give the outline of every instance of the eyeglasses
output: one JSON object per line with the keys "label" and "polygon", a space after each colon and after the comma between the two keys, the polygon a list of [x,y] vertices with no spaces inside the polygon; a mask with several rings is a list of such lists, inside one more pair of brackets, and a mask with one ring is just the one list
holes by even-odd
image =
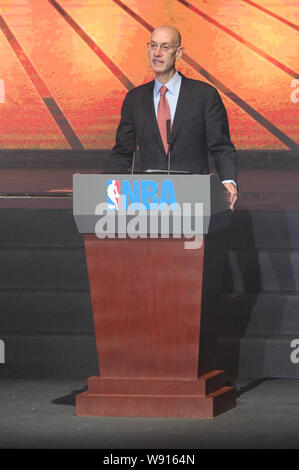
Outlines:
{"label": "eyeglasses", "polygon": [[175,45],[167,44],[168,43],[159,44],[151,42],[147,43],[148,48],[152,51],[156,50],[158,46],[164,52],[168,52],[170,49],[181,46],[179,44]]}

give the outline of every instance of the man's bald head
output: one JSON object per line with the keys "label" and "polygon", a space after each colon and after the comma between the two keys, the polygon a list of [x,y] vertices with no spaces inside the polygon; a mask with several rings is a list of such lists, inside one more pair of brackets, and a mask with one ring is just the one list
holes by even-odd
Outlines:
{"label": "man's bald head", "polygon": [[157,27],[152,33],[151,39],[153,40],[155,36],[160,33],[164,36],[167,36],[174,44],[181,45],[181,35],[179,31],[174,27],[169,25],[160,25],[162,26]]}

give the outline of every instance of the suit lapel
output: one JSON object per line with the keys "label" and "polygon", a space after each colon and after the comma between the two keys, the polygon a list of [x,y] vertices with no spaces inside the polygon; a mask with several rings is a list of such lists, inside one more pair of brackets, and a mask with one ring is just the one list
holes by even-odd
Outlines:
{"label": "suit lapel", "polygon": [[191,80],[188,79],[181,74],[182,80],[178,100],[172,128],[171,139],[171,145],[173,145],[178,132],[192,105],[194,101],[194,94],[193,92],[194,86]]}

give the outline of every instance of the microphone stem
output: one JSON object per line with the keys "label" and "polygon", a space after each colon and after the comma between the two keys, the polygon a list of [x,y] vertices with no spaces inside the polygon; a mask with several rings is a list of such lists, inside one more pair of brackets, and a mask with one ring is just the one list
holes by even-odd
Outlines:
{"label": "microphone stem", "polygon": [[138,146],[137,142],[134,149],[134,150],[132,162],[131,174],[134,174],[135,163],[137,150]]}
{"label": "microphone stem", "polygon": [[166,121],[166,130],[167,136],[168,150],[167,154],[168,160],[168,176],[170,173],[170,143],[171,125],[171,121],[172,120],[168,119]]}

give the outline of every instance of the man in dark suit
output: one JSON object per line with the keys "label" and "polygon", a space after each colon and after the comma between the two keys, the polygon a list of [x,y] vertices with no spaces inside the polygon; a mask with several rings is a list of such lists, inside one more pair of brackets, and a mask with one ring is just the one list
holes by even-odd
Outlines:
{"label": "man in dark suit", "polygon": [[[209,174],[208,157],[208,151],[213,156],[219,176],[229,193],[230,207],[232,211],[237,198],[236,152],[230,138],[227,116],[223,103],[216,89],[212,86],[204,82],[189,79],[177,72],[175,66],[176,60],[180,59],[183,53],[180,33],[174,28],[170,26],[161,26],[153,31],[148,48],[148,55],[151,66],[155,74],[155,80],[135,88],[127,93],[122,107],[121,120],[117,130],[116,141],[105,169],[106,172],[128,172],[132,164],[134,150],[138,144],[140,151],[141,172],[150,169],[167,169],[168,165],[167,153],[169,149],[171,155],[170,170],[187,171],[192,173]],[[167,120],[170,125],[170,141],[167,137]]]}

